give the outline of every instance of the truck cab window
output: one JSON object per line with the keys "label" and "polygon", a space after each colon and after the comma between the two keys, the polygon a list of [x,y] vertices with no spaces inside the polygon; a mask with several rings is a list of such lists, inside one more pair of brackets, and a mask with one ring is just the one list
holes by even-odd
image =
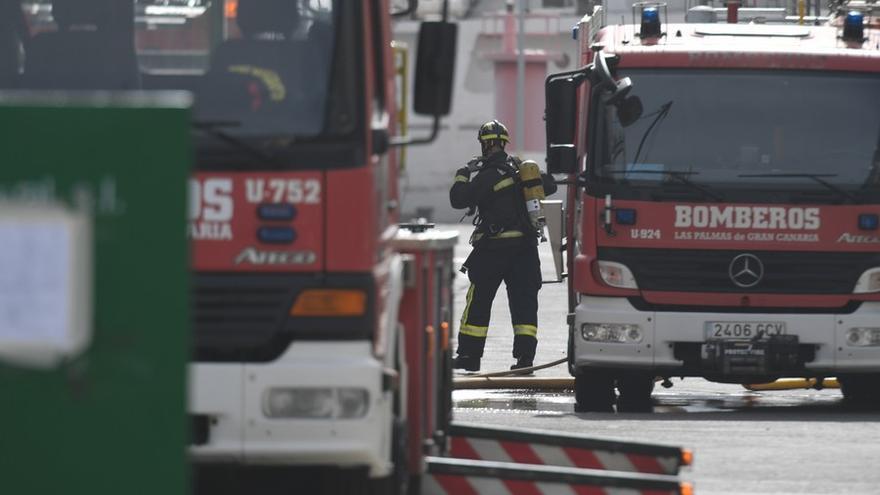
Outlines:
{"label": "truck cab window", "polygon": [[326,105],[330,55],[333,44],[333,27],[330,19],[308,18],[297,3],[284,0],[251,0],[239,2],[236,20],[242,38],[225,40],[212,52],[208,71],[197,93],[198,100],[197,115],[206,120],[238,122],[242,134],[272,134],[282,130],[297,136],[316,136],[324,128],[324,109]]}
{"label": "truck cab window", "polygon": [[[336,26],[352,24],[342,18],[345,10],[356,16],[357,9],[338,0],[137,0],[131,4],[109,0],[0,0],[0,9],[18,14],[22,22],[4,14],[0,20],[0,87],[65,90],[187,90],[195,96],[193,119],[216,126],[222,124],[222,132],[240,139],[270,143],[307,141],[353,132],[351,127],[339,129],[337,113],[351,121],[353,97],[339,97],[339,93],[351,90],[330,76],[341,61],[351,65],[358,59],[347,52],[351,43],[337,43],[337,37],[345,37]],[[199,136],[198,147],[225,146],[208,136]]]}
{"label": "truck cab window", "polygon": [[122,40],[123,33],[131,31],[114,22],[112,3],[108,0],[53,0],[50,5],[52,28],[47,24],[39,27],[27,46],[24,59],[23,86],[28,89],[59,89],[86,90],[90,89],[129,90],[140,88],[140,79],[132,43]]}
{"label": "truck cab window", "polygon": [[[734,195],[750,194],[759,186],[798,188],[808,187],[820,190],[830,187],[804,175],[816,177],[836,188],[852,192],[873,188],[876,195],[875,149],[880,126],[880,116],[864,108],[880,108],[880,79],[872,75],[831,75],[792,71],[676,70],[656,70],[638,69],[625,73],[638,83],[634,91],[642,100],[646,112],[637,122],[625,128],[620,125],[612,108],[605,108],[604,118],[597,129],[601,148],[591,172],[605,184],[623,184],[657,190],[672,184],[681,189],[682,178]],[[832,92],[843,96],[832,100],[809,97]],[[789,95],[804,95],[802,100]],[[809,106],[797,103],[809,100]]]}

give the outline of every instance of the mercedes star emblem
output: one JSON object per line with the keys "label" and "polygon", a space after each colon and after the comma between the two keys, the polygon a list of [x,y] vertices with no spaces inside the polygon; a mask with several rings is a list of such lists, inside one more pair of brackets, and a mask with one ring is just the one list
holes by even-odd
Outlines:
{"label": "mercedes star emblem", "polygon": [[757,256],[747,253],[736,256],[730,263],[728,272],[730,278],[735,285],[742,288],[749,288],[758,284],[762,279],[764,275],[764,268],[763,264]]}

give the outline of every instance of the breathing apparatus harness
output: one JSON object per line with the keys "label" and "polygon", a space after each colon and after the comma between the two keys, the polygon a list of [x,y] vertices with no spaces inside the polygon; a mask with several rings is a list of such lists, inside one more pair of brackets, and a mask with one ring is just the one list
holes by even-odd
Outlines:
{"label": "breathing apparatus harness", "polygon": [[[478,207],[474,206],[470,207],[460,220],[473,215],[472,225],[476,228],[469,242],[473,245],[478,235],[484,233],[492,236],[496,236],[510,230],[521,227],[525,230],[531,230],[537,238],[543,238],[542,231],[543,225],[536,225],[527,206],[528,201],[517,201],[517,206],[519,221],[514,224],[506,225],[489,224],[484,226],[484,218],[480,213]],[[523,180],[521,168],[524,162],[516,156],[508,155],[505,161],[501,163],[493,163],[484,157],[476,157],[468,163],[469,167],[478,172],[490,168],[494,168],[500,172],[502,177],[511,179],[520,195],[528,199],[527,188],[541,187],[541,195],[543,200],[543,183],[537,170],[537,183],[535,178]]]}

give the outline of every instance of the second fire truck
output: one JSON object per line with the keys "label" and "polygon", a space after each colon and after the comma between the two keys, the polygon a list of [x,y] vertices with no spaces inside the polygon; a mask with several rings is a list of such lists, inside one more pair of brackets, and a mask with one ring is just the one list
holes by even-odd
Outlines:
{"label": "second fire truck", "polygon": [[687,23],[666,24],[666,5],[651,2],[633,5],[634,24],[606,26],[601,8],[577,26],[584,69],[550,76],[547,81],[548,169],[569,175],[566,222],[570,305],[569,367],[576,380],[577,410],[650,411],[655,377],[698,376],[724,383],[755,383],[783,377],[838,377],[845,397],[855,403],[876,402],[880,363],[880,57],[877,5],[863,2],[835,5],[832,20],[787,18],[783,9],[739,9],[738,1],[725,7],[697,6],[687,12]]}

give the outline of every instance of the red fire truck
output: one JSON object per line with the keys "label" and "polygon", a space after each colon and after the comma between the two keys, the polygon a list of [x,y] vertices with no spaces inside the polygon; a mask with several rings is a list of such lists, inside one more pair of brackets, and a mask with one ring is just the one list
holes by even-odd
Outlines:
{"label": "red fire truck", "polygon": [[880,36],[877,4],[854,1],[835,5],[832,20],[792,16],[781,8],[742,7],[731,1],[726,6],[698,5],[688,10],[685,24],[666,23],[666,4],[644,2],[633,5],[633,24],[606,25],[601,8],[580,22],[577,31],[584,69],[547,77],[548,170],[570,175],[565,220],[570,315],[569,368],[575,378],[577,410],[650,410],[655,377],[697,376],[724,383],[757,383],[783,377],[838,377],[848,401],[876,403],[880,363]]}
{"label": "red fire truck", "polygon": [[[244,61],[225,61],[227,74],[247,76],[248,99],[230,116],[222,107],[229,94],[197,93],[197,128],[216,142],[199,150],[199,168],[191,182],[190,234],[193,241],[195,354],[191,370],[192,453],[200,492],[211,493],[224,490],[288,492],[292,486],[315,493],[402,493],[419,478],[437,433],[447,430],[452,394],[448,342],[453,236],[449,232],[399,232],[398,163],[394,147],[433,139],[412,140],[399,136],[395,58],[392,50],[390,1],[274,1],[274,18],[284,17],[293,5],[306,24],[293,29],[303,39],[297,53],[269,72],[285,53],[267,55],[265,39]],[[416,112],[435,115],[435,135],[439,116],[449,112],[456,26],[442,21],[422,24],[414,100]],[[249,34],[248,1],[225,3],[224,13],[246,40]],[[243,117],[241,110],[270,105],[284,91],[299,102],[255,118]]]}
{"label": "red fire truck", "polygon": [[[391,42],[392,5],[387,1],[297,0],[162,1],[58,0],[51,2],[3,1],[0,89],[126,91],[188,90],[193,96],[193,140],[196,168],[189,183],[189,236],[192,241],[193,360],[190,377],[191,450],[198,488],[221,492],[241,482],[249,492],[274,482],[272,467],[307,466],[304,488],[331,493],[382,490],[407,482],[406,458],[412,458],[412,473],[421,469],[422,456],[408,456],[407,437],[417,446],[447,425],[449,415],[426,413],[451,408],[448,400],[435,404],[434,397],[450,397],[448,350],[432,344],[430,353],[411,351],[414,367],[424,355],[439,356],[429,369],[414,368],[408,391],[405,371],[408,346],[426,345],[427,338],[414,332],[404,340],[404,326],[435,329],[436,341],[449,337],[451,250],[456,240],[449,233],[398,235],[398,166],[393,148],[414,142],[398,135],[396,74]],[[455,45],[455,26],[445,22],[423,24],[415,97],[416,111],[438,117],[448,112]],[[313,465],[351,468],[326,477]],[[416,261],[431,265],[429,272],[414,271]],[[427,398],[409,396],[415,390]]]}

